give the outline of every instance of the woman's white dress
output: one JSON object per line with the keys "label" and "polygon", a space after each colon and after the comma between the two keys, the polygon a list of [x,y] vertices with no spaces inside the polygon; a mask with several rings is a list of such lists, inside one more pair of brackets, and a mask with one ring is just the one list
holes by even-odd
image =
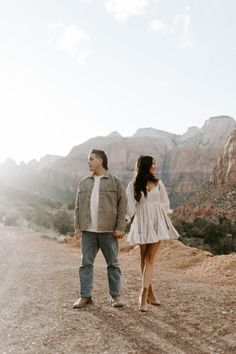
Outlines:
{"label": "woman's white dress", "polygon": [[134,186],[133,181],[129,183],[126,190],[127,204],[127,213],[126,217],[129,222],[134,215],[134,217],[128,236],[127,241],[132,244],[144,244],[157,242],[163,240],[177,239],[179,235],[177,231],[174,227],[169,216],[172,212],[168,196],[163,182],[159,180],[156,187],[149,192],[147,192],[147,197],[144,196],[143,192],[139,202],[136,201],[134,197]]}

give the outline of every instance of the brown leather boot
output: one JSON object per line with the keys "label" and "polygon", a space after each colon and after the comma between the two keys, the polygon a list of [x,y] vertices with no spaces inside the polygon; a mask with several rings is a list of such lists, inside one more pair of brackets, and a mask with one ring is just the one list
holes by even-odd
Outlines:
{"label": "brown leather boot", "polygon": [[120,296],[111,296],[113,295],[110,296],[111,302],[112,307],[123,307],[124,305],[124,304]]}
{"label": "brown leather boot", "polygon": [[141,293],[139,297],[139,310],[143,312],[147,312],[147,300],[148,290],[147,288],[143,288]]}
{"label": "brown leather boot", "polygon": [[149,303],[155,306],[160,306],[161,304],[159,300],[154,293],[153,288],[152,290],[152,285],[150,285],[148,291],[148,295],[147,299],[148,303]]}
{"label": "brown leather boot", "polygon": [[93,302],[91,297],[81,297],[73,304],[73,308],[82,308]]}

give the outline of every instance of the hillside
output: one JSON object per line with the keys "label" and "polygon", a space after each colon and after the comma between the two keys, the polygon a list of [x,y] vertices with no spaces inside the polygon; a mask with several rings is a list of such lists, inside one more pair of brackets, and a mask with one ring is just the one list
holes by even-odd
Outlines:
{"label": "hillside", "polygon": [[173,214],[173,219],[182,219],[186,221],[193,221],[197,217],[207,218],[215,222],[219,222],[220,218],[224,217],[235,222],[236,218],[236,130],[232,131],[227,140],[222,154],[219,156],[212,173],[209,178],[209,182],[203,186],[181,205],[176,208]]}

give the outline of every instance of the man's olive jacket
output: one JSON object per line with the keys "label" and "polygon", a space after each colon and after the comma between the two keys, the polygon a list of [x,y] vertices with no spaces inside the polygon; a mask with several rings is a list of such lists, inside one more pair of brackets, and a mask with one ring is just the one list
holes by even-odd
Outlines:
{"label": "man's olive jacket", "polygon": [[[124,231],[125,227],[125,219],[126,201],[125,190],[119,178],[106,171],[103,177],[101,178],[99,188],[98,222],[98,232],[104,232],[117,230]],[[84,231],[88,230],[91,222],[90,202],[92,191],[94,184],[94,179],[93,175],[89,175],[81,180],[78,186],[75,205],[75,230]]]}

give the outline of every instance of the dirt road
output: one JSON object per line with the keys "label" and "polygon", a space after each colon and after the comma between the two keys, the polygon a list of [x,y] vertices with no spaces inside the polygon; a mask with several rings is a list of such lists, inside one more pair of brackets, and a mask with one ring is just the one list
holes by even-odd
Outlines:
{"label": "dirt road", "polygon": [[138,312],[137,303],[140,281],[138,261],[138,249],[129,254],[122,252],[120,257],[123,276],[123,289],[126,306],[120,309],[111,307],[109,301],[104,260],[99,253],[95,264],[94,303],[81,310],[75,310],[71,307],[78,295],[78,281],[79,253],[77,249],[39,236],[31,232],[1,229],[0,234],[0,353],[64,354],[68,353],[147,354],[169,353],[173,354],[196,353],[232,354],[236,352],[235,286],[231,284],[220,284],[204,281],[186,276],[178,269],[174,272],[165,268],[164,263],[157,262],[154,287],[158,290],[162,305],[161,307],[149,306],[148,313]]}

